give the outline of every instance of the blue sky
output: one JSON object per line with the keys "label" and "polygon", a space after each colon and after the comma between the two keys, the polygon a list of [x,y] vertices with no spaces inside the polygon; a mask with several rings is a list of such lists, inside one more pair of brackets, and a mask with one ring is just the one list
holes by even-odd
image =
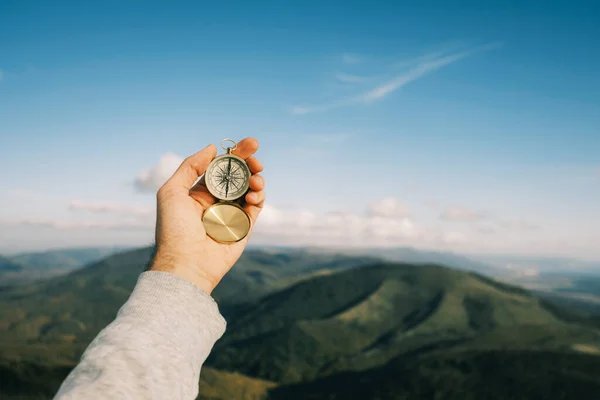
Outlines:
{"label": "blue sky", "polygon": [[268,184],[267,207],[253,239],[257,243],[410,246],[474,253],[523,253],[600,259],[600,98],[599,7],[581,2],[533,2],[509,6],[502,2],[463,2],[460,7],[443,2],[170,2],[138,1],[66,2],[4,1],[0,3],[0,168],[0,252],[99,244],[146,244],[152,240],[154,189],[181,158],[225,137],[257,136]]}

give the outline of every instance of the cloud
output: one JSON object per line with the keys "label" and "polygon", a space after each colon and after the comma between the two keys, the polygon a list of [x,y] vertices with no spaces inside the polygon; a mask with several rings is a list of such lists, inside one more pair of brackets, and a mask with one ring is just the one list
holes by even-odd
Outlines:
{"label": "cloud", "polygon": [[372,78],[367,77],[343,73],[337,73],[336,72],[335,77],[338,81],[345,83],[361,83],[367,81]]}
{"label": "cloud", "polygon": [[495,228],[491,226],[482,226],[477,229],[477,230],[479,233],[486,234],[494,234],[497,232]]}
{"label": "cloud", "polygon": [[348,53],[344,53],[343,55],[342,53],[342,62],[345,64],[356,64],[362,61],[363,57],[357,54]]}
{"label": "cloud", "polygon": [[463,207],[453,206],[445,209],[440,216],[440,220],[441,219],[445,221],[464,222],[472,222],[482,220],[487,217],[484,213],[477,211],[468,209]]}
{"label": "cloud", "polygon": [[388,81],[360,95],[343,99],[329,104],[314,106],[298,106],[291,109],[291,113],[301,115],[354,105],[359,104],[368,104],[382,99],[408,84],[417,80],[426,75],[460,60],[480,52],[487,51],[497,48],[502,44],[499,43],[493,43],[482,46],[444,56],[440,56],[430,60],[431,55],[422,56],[422,60],[416,66]]}
{"label": "cloud", "polygon": [[79,229],[126,230],[142,230],[146,231],[151,230],[154,226],[154,221],[144,221],[128,219],[124,219],[119,221],[77,221],[54,219],[28,218],[22,218],[20,219],[14,219],[0,220],[0,226],[4,226],[15,227],[19,226],[42,227],[64,230],[68,229],[73,230]]}
{"label": "cloud", "polygon": [[468,240],[467,236],[462,233],[458,232],[449,232],[445,234],[444,233],[442,240],[444,243],[449,244],[463,244],[467,242],[468,242]]}
{"label": "cloud", "polygon": [[513,220],[502,221],[498,224],[502,227],[513,230],[523,230],[527,231],[532,230],[536,230],[540,228],[540,225],[529,222],[523,219],[517,219]]}
{"label": "cloud", "polygon": [[291,245],[328,246],[386,246],[417,245],[439,242],[442,236],[421,226],[409,217],[410,212],[406,205],[394,198],[386,198],[368,205],[364,213],[346,212],[331,212],[321,215],[306,210],[287,210],[278,208],[268,204],[264,208],[254,230],[258,239],[266,243],[276,242]]}
{"label": "cloud", "polygon": [[424,230],[408,218],[388,218],[377,215],[370,215],[364,216],[347,212],[333,212],[323,215],[319,215],[306,211],[298,211],[282,210],[266,204],[254,232],[273,237],[286,237],[297,242],[316,245],[326,243],[322,240],[328,240],[340,243],[346,243],[377,244],[381,241],[393,241],[397,244],[407,240],[418,239],[424,235]]}
{"label": "cloud", "polygon": [[400,202],[396,199],[392,197],[388,197],[376,202],[371,204],[368,208],[368,214],[373,217],[394,218],[406,218],[410,216],[411,212],[408,206]]}
{"label": "cloud", "polygon": [[151,168],[143,171],[137,177],[134,182],[135,187],[140,191],[153,192],[157,191],[171,176],[183,161],[183,158],[173,153],[167,153],[162,156],[157,164]]}
{"label": "cloud", "polygon": [[414,68],[405,73],[366,93],[362,96],[363,102],[370,102],[381,99],[406,85],[407,84],[416,80],[429,73],[451,64],[476,53],[497,47],[497,45],[490,47],[491,45],[480,47],[460,52],[450,55],[422,62]]}
{"label": "cloud", "polygon": [[69,205],[69,209],[73,211],[82,211],[100,214],[108,214],[127,215],[141,217],[150,217],[154,215],[155,211],[154,207],[142,205],[132,205],[113,203],[102,203],[88,202],[76,200],[72,200]]}

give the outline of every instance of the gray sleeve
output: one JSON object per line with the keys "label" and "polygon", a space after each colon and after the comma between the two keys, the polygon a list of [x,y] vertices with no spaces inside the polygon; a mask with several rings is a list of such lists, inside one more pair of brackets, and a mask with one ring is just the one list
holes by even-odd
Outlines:
{"label": "gray sleeve", "polygon": [[186,280],[166,272],[151,271],[142,273],[129,299],[119,311],[115,320],[99,333],[83,354],[80,362],[63,383],[55,398],[60,400],[75,399],[162,399],[186,400],[195,399],[198,393],[198,384],[201,366],[215,343],[224,333],[226,324],[211,296]]}

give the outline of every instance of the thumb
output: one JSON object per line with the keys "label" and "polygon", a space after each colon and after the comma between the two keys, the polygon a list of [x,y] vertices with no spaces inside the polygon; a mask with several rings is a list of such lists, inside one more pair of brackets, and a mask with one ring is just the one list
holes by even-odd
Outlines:
{"label": "thumb", "polygon": [[186,158],[167,182],[168,186],[179,187],[188,192],[197,180],[205,171],[210,162],[215,158],[217,149],[212,143],[200,151]]}

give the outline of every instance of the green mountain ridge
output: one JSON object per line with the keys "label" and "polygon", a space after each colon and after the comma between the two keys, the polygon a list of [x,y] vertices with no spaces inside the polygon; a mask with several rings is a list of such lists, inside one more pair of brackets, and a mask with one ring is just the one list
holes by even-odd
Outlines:
{"label": "green mountain ridge", "polygon": [[[6,288],[16,285],[20,285],[42,280],[66,274],[93,262],[100,260],[118,251],[121,248],[115,247],[96,247],[91,248],[72,248],[51,250],[40,252],[23,253],[10,256],[0,256],[0,288]],[[14,268],[3,268],[7,263],[11,263]]]}
{"label": "green mountain ridge", "polygon": [[[96,334],[113,319],[118,309],[127,299],[139,276],[147,267],[152,254],[151,247],[119,253],[68,274],[43,281],[0,291],[0,349],[6,357],[30,359],[38,361],[67,362],[74,360]],[[213,293],[213,297],[222,305],[223,312],[227,311],[228,306],[253,300],[319,271],[351,268],[373,261],[368,258],[358,258],[335,255],[312,256],[299,251],[291,254],[275,255],[258,251],[247,251]]]}
{"label": "green mountain ridge", "polygon": [[[594,397],[600,386],[600,322],[552,305],[528,291],[470,272],[432,264],[391,263],[372,258],[299,250],[248,250],[213,293],[228,323],[227,331],[215,346],[202,371],[199,399],[223,400],[306,399],[362,399],[473,398],[570,398],[580,396]],[[89,342],[114,317],[152,256],[151,247],[119,253],[71,273],[28,285],[0,291],[0,379],[13,383],[0,391],[1,398],[49,399]],[[554,385],[543,385],[549,378],[558,382]]]}
{"label": "green mountain ridge", "polygon": [[49,250],[37,252],[30,252],[17,254],[10,257],[13,260],[25,265],[29,268],[36,269],[48,269],[57,268],[74,269],[102,259],[112,254],[125,250],[124,248],[116,247],[84,247],[82,248],[70,248]]}
{"label": "green mountain ridge", "polygon": [[453,270],[435,265],[379,264],[313,278],[261,299],[257,304],[230,311],[228,332],[217,344],[206,363],[218,369],[239,371],[250,376],[286,383],[310,380],[337,372],[363,370],[379,366],[400,355],[452,350],[535,349],[571,351],[578,345],[600,349],[600,334],[593,327],[578,325],[561,319],[537,297],[521,289],[498,283],[475,274]]}
{"label": "green mountain ridge", "polygon": [[25,267],[23,264],[14,260],[0,255],[0,272],[15,272],[23,270]]}

